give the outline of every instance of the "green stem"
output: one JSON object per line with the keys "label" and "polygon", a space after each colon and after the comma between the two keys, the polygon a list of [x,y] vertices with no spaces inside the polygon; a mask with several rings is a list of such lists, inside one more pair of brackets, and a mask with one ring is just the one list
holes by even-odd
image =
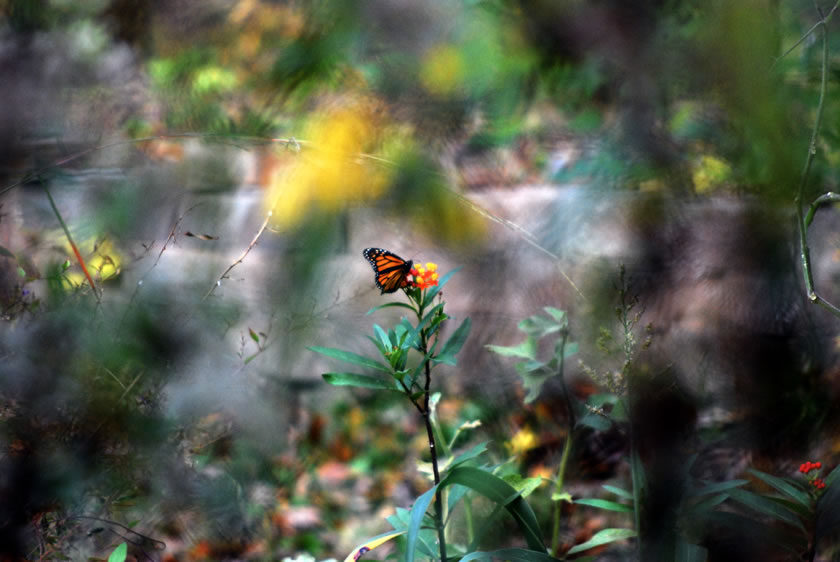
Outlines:
{"label": "green stem", "polygon": [[[642,544],[641,511],[643,508],[644,468],[639,457],[638,446],[638,441],[632,421],[630,423],[630,461],[633,502],[634,527],[637,534],[636,542],[639,561],[642,560]],[[622,400],[625,412],[630,412],[629,400],[625,396]]]}
{"label": "green stem", "polygon": [[813,218],[816,209],[813,204],[807,218],[804,214],[804,194],[811,168],[817,149],[817,144],[823,113],[827,84],[828,60],[828,37],[827,22],[831,17],[840,4],[840,0],[838,0],[827,15],[811,29],[820,28],[822,33],[822,54],[821,77],[818,105],[805,164],[795,200],[800,243],[800,257],[802,264],[804,280],[806,285],[807,295],[810,301],[823,307],[836,316],[840,317],[840,309],[818,295],[814,286],[813,275],[811,267],[810,250],[807,239],[807,230]]}
{"label": "green stem", "polygon": [[[564,376],[564,369],[565,347],[568,336],[568,330],[564,329],[561,335],[559,355],[558,375],[560,379],[563,393],[566,403],[568,414],[567,436],[565,441],[555,484],[554,493],[559,494],[563,492],[564,477],[571,449],[573,431],[576,424],[576,420],[574,410]],[[556,498],[554,508],[552,538],[552,544],[551,551],[555,557],[559,556],[559,542],[562,501]]]}
{"label": "green stem", "polygon": [[[424,402],[422,414],[426,426],[435,485],[439,486],[440,478],[434,432],[430,416],[430,397],[431,371],[430,360],[425,363],[425,371]],[[439,540],[441,562],[447,562],[444,520],[444,509],[442,493],[439,487],[435,491],[435,519]],[[428,353],[427,346],[427,335],[424,328],[421,332],[421,350],[424,356]]]}
{"label": "green stem", "polygon": [[[567,435],[562,453],[554,490],[556,494],[561,493],[563,488],[565,471],[571,449],[572,435],[571,430]],[[559,541],[562,505],[562,500],[555,500],[553,520],[552,541],[551,552],[554,557],[559,557]]]}

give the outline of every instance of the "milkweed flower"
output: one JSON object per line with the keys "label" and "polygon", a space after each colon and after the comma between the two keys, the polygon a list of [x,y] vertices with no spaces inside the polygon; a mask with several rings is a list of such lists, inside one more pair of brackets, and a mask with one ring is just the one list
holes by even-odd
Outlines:
{"label": "milkweed flower", "polygon": [[799,468],[799,473],[807,474],[813,470],[817,470],[821,469],[821,462],[815,462],[813,463],[809,461],[808,462],[801,464]]}
{"label": "milkweed flower", "polygon": [[809,485],[813,487],[811,493],[814,498],[818,498],[824,491],[826,484],[824,480],[819,477],[822,466],[821,462],[812,462],[808,461],[799,466],[799,472],[805,475]]}
{"label": "milkweed flower", "polygon": [[418,264],[411,268],[410,273],[412,280],[410,284],[411,287],[423,290],[433,286],[438,286],[438,281],[437,264],[428,261],[425,265]]}

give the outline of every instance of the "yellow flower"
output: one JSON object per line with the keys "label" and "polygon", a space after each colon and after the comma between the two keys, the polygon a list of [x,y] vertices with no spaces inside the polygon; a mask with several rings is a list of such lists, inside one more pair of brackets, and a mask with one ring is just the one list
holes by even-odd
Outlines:
{"label": "yellow flower", "polygon": [[388,176],[384,169],[371,159],[364,156],[367,147],[373,145],[380,135],[381,130],[372,105],[360,102],[346,105],[340,108],[332,108],[317,115],[311,120],[304,133],[307,145],[291,167],[275,176],[268,191],[267,201],[272,211],[274,224],[282,229],[297,226],[311,211],[337,213],[348,205],[377,199],[383,195],[388,185]]}
{"label": "yellow flower", "polygon": [[528,428],[522,428],[516,433],[506,445],[511,454],[518,456],[537,446],[538,444],[538,440],[536,434]]}

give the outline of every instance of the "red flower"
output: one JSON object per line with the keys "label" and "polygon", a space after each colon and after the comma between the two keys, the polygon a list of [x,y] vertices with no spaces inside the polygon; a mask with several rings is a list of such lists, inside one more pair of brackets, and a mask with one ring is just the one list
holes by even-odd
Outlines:
{"label": "red flower", "polygon": [[799,472],[806,474],[813,470],[817,470],[821,469],[821,462],[817,462],[813,463],[809,461],[808,462],[801,464],[799,468]]}

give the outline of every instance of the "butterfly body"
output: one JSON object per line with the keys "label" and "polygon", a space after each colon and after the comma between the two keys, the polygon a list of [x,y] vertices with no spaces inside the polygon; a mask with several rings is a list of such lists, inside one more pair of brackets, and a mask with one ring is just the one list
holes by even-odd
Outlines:
{"label": "butterfly body", "polygon": [[381,290],[381,294],[396,292],[400,288],[404,286],[406,279],[413,265],[413,261],[409,260],[407,261],[388,251],[380,248],[368,248],[363,251],[364,256],[372,266],[375,274],[375,285]]}

